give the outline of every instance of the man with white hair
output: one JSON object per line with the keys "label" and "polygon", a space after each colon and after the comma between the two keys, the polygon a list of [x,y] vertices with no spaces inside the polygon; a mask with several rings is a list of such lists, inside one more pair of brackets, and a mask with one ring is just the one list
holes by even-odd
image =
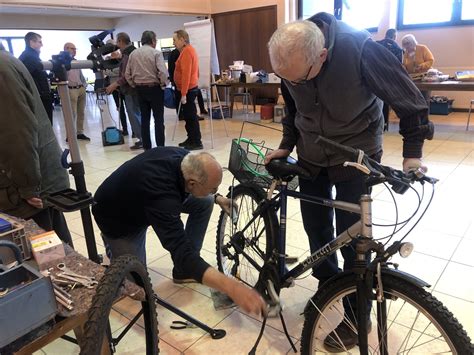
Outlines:
{"label": "man with white hair", "polygon": [[[365,191],[365,176],[354,168],[343,167],[344,157],[317,146],[314,142],[320,135],[349,146],[360,149],[375,159],[380,160],[382,153],[383,125],[382,100],[388,103],[395,111],[400,119],[400,132],[403,137],[403,170],[422,167],[422,147],[425,139],[432,139],[434,128],[429,120],[426,102],[395,56],[371,39],[367,31],[359,31],[325,13],[318,13],[306,21],[297,21],[283,25],[273,34],[268,45],[273,70],[282,78],[282,93],[288,108],[288,114],[283,121],[283,138],[278,149],[269,154],[267,162],[275,158],[287,157],[296,146],[300,166],[308,169],[313,175],[312,179],[300,179],[300,191],[305,194],[328,198],[332,198],[332,188],[336,189],[338,200],[356,203]],[[301,206],[302,217],[312,253],[334,239],[333,219],[334,213],[333,209],[302,201]],[[328,336],[324,343],[331,352],[349,349],[357,344],[357,334],[344,322],[335,329],[339,336]],[[321,284],[339,272],[336,254],[312,271]],[[345,230],[359,219],[358,215],[342,211],[336,211],[336,229],[338,234]],[[356,253],[353,247],[346,247],[341,250],[344,258],[344,270],[352,270]],[[334,339],[342,339],[343,346],[337,343]]]}
{"label": "man with white hair", "polygon": [[[147,151],[126,162],[104,181],[95,194],[96,203],[93,207],[93,213],[107,247],[109,256],[115,258],[125,254],[134,254],[146,265],[146,253],[145,244],[147,227],[152,226],[164,248],[170,252],[173,262],[173,282],[178,283],[197,281],[225,293],[247,312],[259,314],[264,310],[264,302],[257,292],[217,271],[201,258],[199,254],[214,204],[219,204],[225,211],[230,212],[231,201],[217,193],[222,177],[222,168],[213,156],[205,152],[193,154],[182,148],[170,147],[159,147]],[[184,228],[180,216],[181,212],[189,215]]]}

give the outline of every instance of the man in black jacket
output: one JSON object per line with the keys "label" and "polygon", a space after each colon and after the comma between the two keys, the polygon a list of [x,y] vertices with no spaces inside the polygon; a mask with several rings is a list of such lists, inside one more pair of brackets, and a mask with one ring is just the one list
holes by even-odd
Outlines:
{"label": "man in black jacket", "polygon": [[49,119],[52,125],[53,113],[53,104],[51,92],[46,72],[43,68],[39,55],[41,47],[43,46],[42,41],[42,37],[38,34],[33,32],[29,32],[24,36],[26,48],[19,58],[27,68],[33,78],[38,90],[44,107],[47,113]]}
{"label": "man in black jacket", "polygon": [[[108,254],[113,258],[126,254],[136,255],[146,265],[146,233],[148,226],[152,226],[164,248],[170,252],[173,262],[173,282],[178,283],[197,281],[227,294],[247,312],[262,313],[265,304],[257,293],[240,283],[219,273],[201,258],[199,254],[213,207],[214,202],[229,212],[231,201],[216,193],[222,180],[222,168],[212,155],[204,152],[193,154],[181,148],[171,147],[159,147],[147,151],[125,163],[103,182],[95,194],[96,203],[93,207],[93,213],[107,247]],[[181,212],[189,215],[185,227],[180,218]]]}

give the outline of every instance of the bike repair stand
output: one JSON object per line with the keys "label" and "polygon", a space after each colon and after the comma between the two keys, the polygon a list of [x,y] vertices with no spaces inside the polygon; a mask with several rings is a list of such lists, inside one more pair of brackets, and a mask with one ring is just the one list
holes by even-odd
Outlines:
{"label": "bike repair stand", "polygon": [[[97,70],[97,62],[89,60],[85,61],[76,61],[72,62],[68,53],[62,52],[59,56],[53,56],[53,61],[42,62],[44,70],[52,70],[59,80],[58,84],[58,92],[60,97],[68,141],[69,149],[65,149],[62,156],[62,163],[65,169],[69,169],[74,178],[76,190],[68,189],[52,194],[47,198],[48,202],[57,209],[64,212],[71,212],[80,210],[89,259],[99,264],[102,262],[97,252],[90,208],[93,202],[93,197],[91,193],[87,191],[85,179],[85,172],[84,165],[81,159],[80,154],[69,92],[67,77],[67,70],[72,69],[93,69]],[[160,298],[156,295],[156,302],[167,309],[210,334],[213,339],[222,339],[226,334],[225,330],[221,329],[213,329]],[[141,312],[132,319],[127,327],[117,338],[113,338],[111,332],[110,323],[108,327],[107,332],[111,354],[115,352],[115,347],[122,338],[139,318],[141,315]],[[71,163],[67,163],[67,157],[71,152]],[[68,339],[68,336],[63,339],[78,343],[73,339]]]}
{"label": "bike repair stand", "polygon": [[[77,134],[74,120],[69,91],[67,77],[67,72],[71,67],[75,69],[92,68],[92,62],[88,61],[79,61],[72,63],[69,55],[63,52],[57,56],[53,56],[53,60],[49,62],[42,62],[44,70],[52,70],[55,76],[58,80],[57,85],[61,102],[69,149],[65,149],[62,156],[62,164],[65,169],[70,169],[69,173],[73,175],[75,183],[76,190],[70,189],[63,190],[50,195],[46,200],[57,209],[63,212],[71,212],[79,210],[81,214],[81,218],[84,231],[89,259],[97,263],[102,262],[97,252],[90,208],[93,202],[93,197],[91,193],[87,191],[85,179],[85,172],[84,165],[81,159],[77,138]],[[67,158],[70,152],[72,162],[68,163]]]}

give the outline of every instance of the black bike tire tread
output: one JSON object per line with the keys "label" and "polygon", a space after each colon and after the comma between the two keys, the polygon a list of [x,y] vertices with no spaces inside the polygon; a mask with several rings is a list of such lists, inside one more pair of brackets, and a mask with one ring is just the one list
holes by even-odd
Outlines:
{"label": "black bike tire tread", "polygon": [[[259,202],[265,198],[266,198],[266,194],[264,190],[247,184],[239,184],[234,187],[233,194],[231,190],[227,195],[227,198],[231,198],[231,195],[247,195],[252,197],[256,197],[256,201]],[[231,218],[223,211],[221,211],[218,221],[217,231],[216,236],[216,257],[218,269],[220,272],[224,272],[221,259],[220,258],[220,252],[219,252],[221,245],[220,234],[221,234],[223,219],[226,218]],[[266,217],[262,215],[263,219],[268,218],[269,224],[271,225],[272,231],[270,231],[270,242],[268,239],[268,235],[267,233],[266,248],[266,252],[267,254],[271,252],[273,248],[275,237],[276,226],[278,223],[276,214],[270,215],[269,211]]]}
{"label": "black bike tire tread", "polygon": [[145,324],[145,331],[150,331],[156,338],[156,345],[151,349],[147,349],[147,354],[158,354],[158,325],[156,307],[154,293],[148,272],[145,267],[136,256],[129,255],[124,255],[114,260],[106,270],[98,285],[88,313],[88,319],[84,327],[80,354],[85,355],[100,354],[101,346],[106,331],[107,321],[117,294],[124,280],[132,270],[141,277],[147,301],[154,306],[149,308],[151,324]]}
{"label": "black bike tire tread", "polygon": [[[421,307],[434,318],[443,329],[452,342],[458,354],[474,354],[474,346],[466,332],[453,314],[438,300],[430,293],[419,287],[398,277],[390,275],[383,275],[384,290],[394,290],[414,301],[417,305]],[[319,309],[333,301],[335,295],[348,288],[355,285],[355,276],[350,274],[334,280],[330,284],[326,283],[311,299]],[[305,318],[303,326],[301,342],[301,354],[312,354],[310,347],[310,342],[312,335],[313,327],[318,313],[309,300],[304,312]]]}

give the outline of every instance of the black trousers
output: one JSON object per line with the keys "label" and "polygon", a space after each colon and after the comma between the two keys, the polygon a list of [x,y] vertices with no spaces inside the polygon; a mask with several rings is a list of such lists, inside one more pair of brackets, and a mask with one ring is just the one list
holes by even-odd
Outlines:
{"label": "black trousers", "polygon": [[[185,127],[187,134],[189,143],[201,144],[201,134],[200,130],[199,121],[196,108],[195,101],[197,95],[200,91],[197,87],[189,90],[186,95],[186,104],[182,106],[183,114],[185,122]],[[177,100],[178,106],[182,96],[180,91],[176,91]]]}
{"label": "black trousers", "polygon": [[204,101],[201,90],[198,90],[197,97],[198,104],[200,111],[201,115],[202,114],[207,111],[206,110],[205,106]]}
{"label": "black trousers", "polygon": [[383,104],[383,110],[382,108],[384,119],[384,131],[388,131],[389,123],[389,117],[390,107],[385,101]]}
{"label": "black trousers", "polygon": [[141,114],[141,129],[143,146],[145,150],[151,149],[150,126],[151,114],[152,110],[155,123],[155,138],[157,146],[165,146],[164,113],[164,92],[159,85],[155,86],[137,86],[137,91]]}
{"label": "black trousers", "polygon": [[72,237],[70,233],[63,213],[51,207],[47,207],[31,217],[36,223],[40,227],[46,231],[54,230],[60,239],[64,242],[68,244],[73,247]]}
{"label": "black trousers", "polygon": [[123,132],[126,133],[128,132],[127,122],[125,108],[125,99],[123,95],[118,90],[114,90],[112,93],[113,98],[117,108],[119,109],[119,116],[122,127]]}
{"label": "black trousers", "polygon": [[49,119],[52,125],[53,119],[53,101],[52,94],[48,95],[41,96],[41,100],[43,105],[45,109]]}

